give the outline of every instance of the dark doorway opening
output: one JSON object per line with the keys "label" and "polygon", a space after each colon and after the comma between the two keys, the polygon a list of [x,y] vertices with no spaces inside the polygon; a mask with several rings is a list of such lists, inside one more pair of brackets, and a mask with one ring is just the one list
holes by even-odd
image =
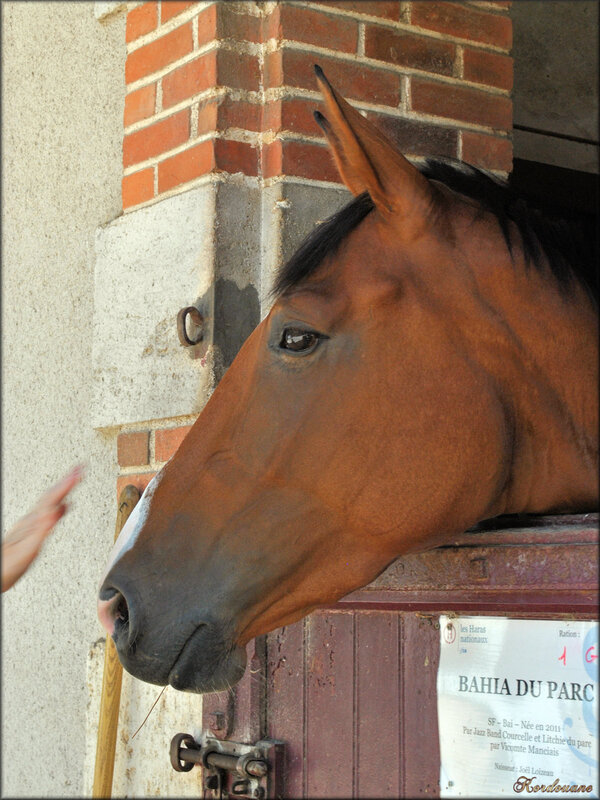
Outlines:
{"label": "dark doorway opening", "polygon": [[533,161],[515,158],[513,164],[513,170],[509,179],[509,183],[514,192],[527,198],[535,205],[539,205],[558,215],[570,218],[583,215],[588,216],[597,216],[599,204],[599,176],[593,173],[580,171]]}

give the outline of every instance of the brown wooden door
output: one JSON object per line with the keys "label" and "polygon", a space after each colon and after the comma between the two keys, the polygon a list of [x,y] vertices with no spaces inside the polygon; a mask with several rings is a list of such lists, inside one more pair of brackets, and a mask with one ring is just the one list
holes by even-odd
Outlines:
{"label": "brown wooden door", "polygon": [[598,515],[573,517],[545,517],[505,521],[505,527],[466,533],[449,546],[397,560],[374,582],[331,607],[322,609],[299,622],[260,638],[249,645],[249,667],[242,682],[231,692],[207,696],[204,705],[203,727],[218,738],[251,743],[267,737],[285,742],[283,765],[268,795],[289,798],[345,798],[438,796],[439,790],[439,747],[437,721],[436,681],[439,656],[439,613],[461,613],[531,618],[593,618],[597,615]]}

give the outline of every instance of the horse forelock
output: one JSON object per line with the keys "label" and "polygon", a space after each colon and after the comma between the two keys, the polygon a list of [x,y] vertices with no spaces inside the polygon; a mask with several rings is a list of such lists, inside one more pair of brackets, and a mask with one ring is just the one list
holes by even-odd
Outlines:
{"label": "horse forelock", "polygon": [[316,272],[326,257],[335,254],[342,242],[375,207],[372,200],[367,192],[363,192],[324,221],[317,225],[313,231],[304,239],[300,246],[286,263],[281,268],[276,278],[272,294],[275,299],[308,278]]}
{"label": "horse forelock", "polygon": [[[541,270],[547,261],[553,275],[563,289],[567,289],[575,282],[580,283],[597,305],[598,299],[598,239],[595,220],[578,220],[561,218],[515,194],[506,182],[501,180],[491,173],[454,159],[432,158],[417,166],[426,177],[441,182],[452,190],[477,202],[482,210],[494,214],[512,256],[515,244],[510,233],[510,222],[514,223],[518,229],[526,262]],[[334,255],[343,241],[375,207],[368,193],[363,192],[320,224],[306,237],[293,255],[281,268],[276,278],[272,296],[276,299],[315,274],[327,256]]]}

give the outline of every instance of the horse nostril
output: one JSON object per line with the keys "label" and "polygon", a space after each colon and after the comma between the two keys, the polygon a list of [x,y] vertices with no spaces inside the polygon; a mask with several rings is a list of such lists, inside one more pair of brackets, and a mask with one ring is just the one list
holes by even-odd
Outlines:
{"label": "horse nostril", "polygon": [[118,600],[115,607],[115,620],[121,620],[123,624],[127,624],[129,620],[129,610],[124,596],[121,593],[118,597]]}
{"label": "horse nostril", "polygon": [[102,625],[109,635],[113,635],[117,621],[121,625],[127,625],[129,621],[129,609],[125,598],[123,594],[115,590],[110,599],[98,599],[98,616]]}

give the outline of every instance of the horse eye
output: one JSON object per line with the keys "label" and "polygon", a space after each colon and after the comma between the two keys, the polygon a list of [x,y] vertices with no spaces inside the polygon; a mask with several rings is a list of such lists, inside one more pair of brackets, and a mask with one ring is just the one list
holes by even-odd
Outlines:
{"label": "horse eye", "polygon": [[320,337],[317,333],[296,328],[286,328],[283,332],[280,344],[280,348],[295,352],[304,352],[313,349],[319,341]]}

